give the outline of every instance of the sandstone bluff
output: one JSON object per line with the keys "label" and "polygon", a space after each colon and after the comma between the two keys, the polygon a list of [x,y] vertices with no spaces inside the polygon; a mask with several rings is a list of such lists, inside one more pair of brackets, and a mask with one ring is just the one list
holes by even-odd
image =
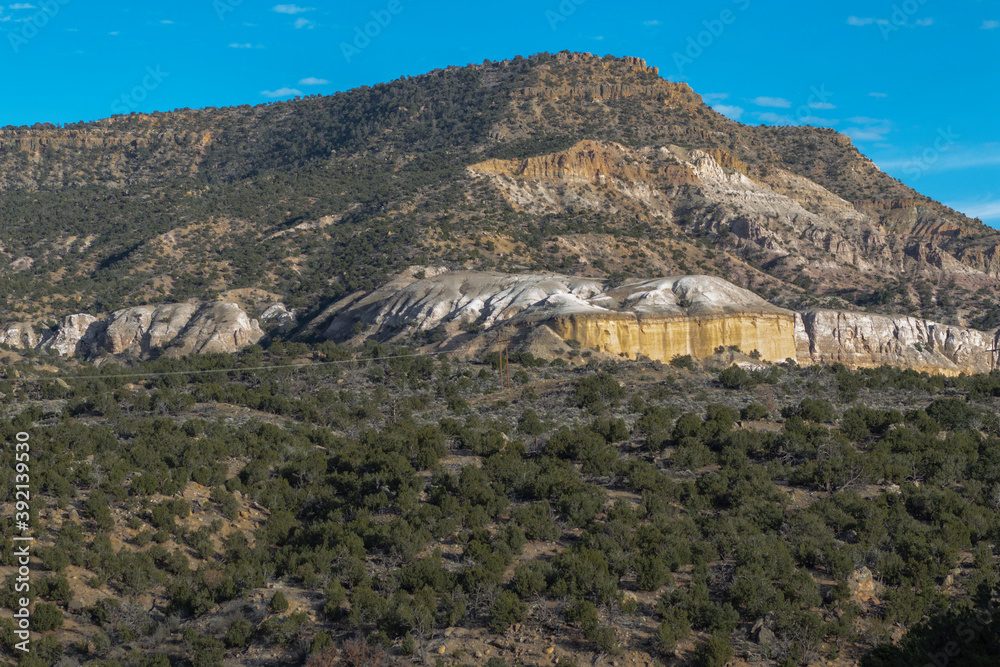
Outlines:
{"label": "sandstone bluff", "polygon": [[736,346],[745,353],[756,351],[764,361],[795,360],[799,364],[842,363],[852,368],[888,365],[947,375],[987,372],[997,368],[1000,331],[985,332],[904,316],[825,310],[796,312],[774,306],[753,293],[721,279],[707,276],[666,277],[608,288],[603,281],[555,274],[508,274],[427,269],[408,269],[377,291],[356,293],[332,305],[312,322],[313,330],[328,339],[357,342],[369,337],[391,340],[419,333],[437,349],[469,354],[486,349],[495,338],[494,328],[507,325],[520,343],[536,351],[573,341],[583,347],[635,359],[640,355],[665,362],[677,356],[708,357],[720,346]]}

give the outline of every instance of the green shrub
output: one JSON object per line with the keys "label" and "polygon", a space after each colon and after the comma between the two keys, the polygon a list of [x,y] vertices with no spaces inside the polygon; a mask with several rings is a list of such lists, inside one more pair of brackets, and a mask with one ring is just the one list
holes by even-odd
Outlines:
{"label": "green shrub", "polygon": [[728,389],[744,389],[756,386],[757,383],[746,370],[737,365],[733,365],[719,373],[718,379],[722,386]]}
{"label": "green shrub", "polygon": [[695,362],[691,355],[680,355],[672,358],[669,363],[672,367],[686,369],[691,371],[695,371]]}
{"label": "green shrub", "polygon": [[727,662],[733,657],[733,651],[729,641],[726,637],[716,634],[707,641],[698,645],[696,649],[692,663],[696,667],[724,667]]}
{"label": "green shrub", "polygon": [[764,420],[770,417],[770,414],[766,407],[758,403],[750,403],[741,410],[741,419],[744,421],[757,421]]}
{"label": "green shrub", "polygon": [[227,629],[224,640],[227,647],[231,648],[244,647],[248,644],[253,634],[254,629],[252,623],[245,619],[236,619],[231,623]]}
{"label": "green shrub", "polygon": [[32,628],[42,632],[55,629],[62,627],[63,621],[63,616],[62,612],[55,604],[45,603],[36,604],[32,613]]}
{"label": "green shrub", "polygon": [[288,601],[285,595],[281,591],[277,591],[270,600],[269,607],[272,612],[279,613],[286,611],[289,607]]}
{"label": "green shrub", "polygon": [[526,618],[527,606],[513,591],[505,590],[497,598],[490,610],[489,621],[491,630],[496,633],[503,633],[513,624],[521,622]]}

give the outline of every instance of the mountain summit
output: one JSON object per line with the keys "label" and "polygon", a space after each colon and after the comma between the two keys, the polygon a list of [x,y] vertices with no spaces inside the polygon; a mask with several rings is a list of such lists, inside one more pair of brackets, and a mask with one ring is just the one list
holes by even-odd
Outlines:
{"label": "mountain summit", "polygon": [[561,52],[440,70],[371,87],[266,105],[121,116],[95,122],[0,129],[0,287],[0,322],[42,322],[73,314],[195,299],[236,303],[253,317],[275,302],[313,312],[357,290],[372,289],[411,264],[442,265],[454,270],[547,271],[617,281],[696,273],[722,277],[783,307],[873,310],[986,329],[995,327],[1000,276],[1000,234],[918,193],[882,172],[842,134],[814,127],[747,127],[712,111],[688,85],[665,80],[643,60]]}

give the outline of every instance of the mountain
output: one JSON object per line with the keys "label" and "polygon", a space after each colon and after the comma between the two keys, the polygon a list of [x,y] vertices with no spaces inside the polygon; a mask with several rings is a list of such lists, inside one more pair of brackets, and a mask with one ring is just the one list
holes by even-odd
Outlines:
{"label": "mountain", "polygon": [[774,306],[751,292],[717,277],[701,276],[670,277],[610,286],[604,281],[552,274],[449,271],[440,267],[405,271],[378,290],[347,296],[318,315],[310,325],[323,338],[360,345],[369,340],[413,345],[426,352],[442,352],[473,359],[495,348],[501,331],[516,350],[549,361],[571,353],[574,346],[616,357],[672,362],[681,357],[700,360],[738,352],[748,356],[742,361],[755,366],[756,360],[802,364],[839,363],[850,368],[874,368],[884,365],[946,375],[989,373],[997,367],[1000,331],[984,332],[906,316],[827,310],[795,312]]}
{"label": "mountain", "polygon": [[747,127],[715,113],[686,84],[667,81],[641,59],[561,53],[457,67],[337,94],[257,106],[135,114],[88,123],[0,129],[0,324],[26,322],[43,329],[64,316],[195,300],[235,303],[253,318],[275,302],[313,313],[358,290],[373,290],[410,265],[443,265],[453,270],[550,271],[621,282],[695,273],[723,277],[783,308],[867,310],[983,329],[997,327],[1000,234],[914,191],[881,171],[840,133],[814,127]]}
{"label": "mountain", "polygon": [[745,127],[714,113],[686,86],[665,81],[643,61],[566,53],[444,70],[342,94],[261,106],[118,117],[94,123],[0,130],[0,441],[0,484],[11,503],[0,570],[0,663],[26,665],[322,667],[328,665],[833,665],[995,665],[999,653],[1000,397],[996,295],[998,234],[884,176],[843,137],[827,129]]}

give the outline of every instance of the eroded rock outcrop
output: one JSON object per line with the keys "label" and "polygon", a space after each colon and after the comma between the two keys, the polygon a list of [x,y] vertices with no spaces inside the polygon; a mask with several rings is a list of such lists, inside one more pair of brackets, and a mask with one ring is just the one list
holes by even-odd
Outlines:
{"label": "eroded rock outcrop", "polygon": [[758,349],[763,359],[778,361],[795,357],[794,313],[772,305],[748,291],[718,278],[703,276],[673,277],[635,283],[607,290],[601,281],[551,274],[512,275],[496,273],[450,272],[419,280],[402,281],[367,295],[357,295],[336,304],[324,316],[331,319],[325,329],[325,336],[343,341],[362,329],[368,335],[392,336],[410,326],[420,330],[441,329],[444,335],[490,328],[503,323],[521,329],[545,326],[565,340],[577,340],[582,346],[632,358],[642,356],[665,361],[681,355],[710,356],[719,345],[738,345],[747,352]]}
{"label": "eroded rock outcrop", "polygon": [[417,280],[412,273],[403,275],[375,292],[355,294],[335,304],[320,316],[321,320],[330,319],[323,335],[332,339],[344,339],[353,335],[356,328],[381,332],[399,331],[406,326],[428,331],[444,325],[456,331],[463,328],[488,327],[513,318],[532,307],[550,313],[572,312],[594,308],[588,300],[603,293],[601,281],[550,274],[506,274],[487,272],[443,272],[431,270],[432,276]]}
{"label": "eroded rock outcrop", "polygon": [[506,274],[486,272],[456,272],[425,270],[405,272],[376,292],[355,294],[331,306],[313,325],[329,339],[358,341],[371,337],[387,340],[418,330],[431,332],[439,344],[448,345],[495,336],[494,329],[501,324],[521,333],[543,331],[547,334],[530,340],[576,341],[584,347],[631,358],[643,356],[663,362],[686,354],[698,359],[710,356],[720,347],[735,347],[769,361],[795,360],[801,364],[840,362],[852,368],[888,365],[950,375],[989,372],[998,366],[998,332],[985,332],[908,317],[826,310],[796,313],[775,306],[748,291],[719,278],[704,276],[669,277],[607,288],[602,281],[551,274]]}
{"label": "eroded rock outcrop", "polygon": [[30,325],[20,323],[7,325],[0,330],[0,342],[22,349],[51,350],[62,356],[96,357],[104,354],[141,356],[154,349],[167,348],[167,353],[174,356],[196,353],[220,352],[224,353],[235,352],[265,336],[257,321],[252,319],[236,303],[222,302],[194,303],[187,303],[140,306],[119,310],[103,318],[87,314],[76,314],[65,317],[57,327],[37,336]]}
{"label": "eroded rock outcrop", "polygon": [[590,304],[601,309],[547,314],[547,325],[565,339],[579,341],[583,346],[635,359],[641,355],[664,362],[683,355],[699,358],[710,356],[718,346],[737,346],[746,352],[757,351],[762,359],[778,362],[795,356],[794,333],[794,313],[774,306],[750,292],[718,278],[706,276],[687,276],[666,278],[625,285],[609,290],[590,300]]}
{"label": "eroded rock outcrop", "polygon": [[44,350],[53,350],[61,356],[72,356],[78,354],[88,354],[101,333],[102,324],[97,318],[90,314],[80,313],[64,317],[57,329],[50,332],[48,336],[44,336],[39,346]]}
{"label": "eroded rock outcrop", "polygon": [[0,328],[0,344],[4,344],[15,348],[24,349],[34,348],[38,343],[38,337],[34,329],[30,324],[22,323],[12,323]]}
{"label": "eroded rock outcrop", "polygon": [[184,303],[155,306],[140,306],[117,311],[110,316],[104,336],[104,348],[112,354],[139,353],[146,352],[150,349],[164,347],[180,335],[200,306],[193,303]]}
{"label": "eroded rock outcrop", "polygon": [[222,353],[233,352],[260,340],[264,334],[257,321],[250,318],[237,304],[225,302],[215,302],[204,306],[198,310],[173,342],[169,353],[179,356],[194,353]]}
{"label": "eroded rock outcrop", "polygon": [[842,363],[850,367],[874,367],[885,364],[929,372],[956,375],[960,373],[987,373],[997,367],[997,334],[932,322],[913,317],[824,310],[797,313],[795,332],[799,363]]}

